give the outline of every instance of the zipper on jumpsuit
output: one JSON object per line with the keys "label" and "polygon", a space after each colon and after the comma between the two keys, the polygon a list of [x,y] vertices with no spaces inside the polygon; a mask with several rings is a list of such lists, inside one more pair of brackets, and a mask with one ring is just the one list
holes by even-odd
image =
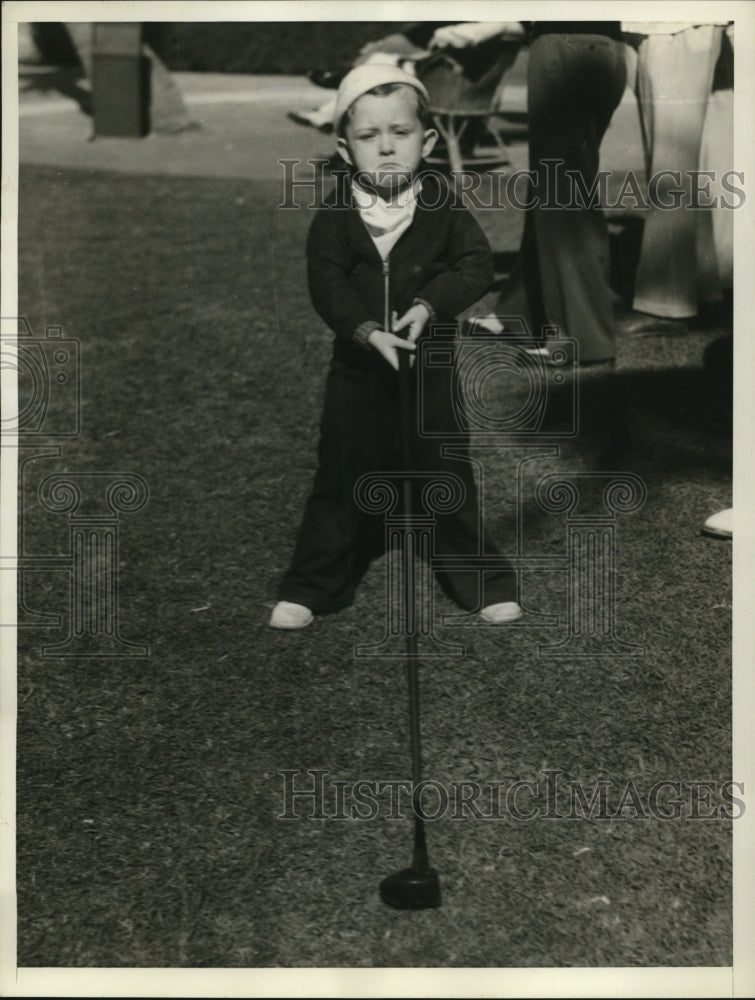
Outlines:
{"label": "zipper on jumpsuit", "polygon": [[384,279],[384,314],[385,330],[393,333],[390,310],[390,257],[396,247],[406,239],[411,228],[409,226],[400,236],[390,251],[385,259],[382,259],[382,272]]}
{"label": "zipper on jumpsuit", "polygon": [[390,255],[382,261],[382,269],[384,285],[384,328],[387,332],[391,332],[390,301]]}

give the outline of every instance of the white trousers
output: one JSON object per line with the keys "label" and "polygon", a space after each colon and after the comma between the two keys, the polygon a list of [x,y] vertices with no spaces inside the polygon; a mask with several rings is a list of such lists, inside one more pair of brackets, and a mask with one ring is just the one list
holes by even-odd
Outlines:
{"label": "white trousers", "polygon": [[[701,151],[704,127],[710,101],[714,70],[721,46],[723,26],[701,25],[670,35],[649,35],[642,40],[637,51],[636,87],[648,179],[664,170],[681,171],[683,188],[689,191],[688,171],[701,170]],[[697,313],[699,301],[710,301],[720,298],[721,290],[710,209],[691,209],[683,204],[675,208],[651,207],[645,223],[640,260],[636,278],[634,308],[654,315],[677,318],[690,317]],[[658,201],[671,204],[677,185],[673,178],[666,176],[658,185]]]}

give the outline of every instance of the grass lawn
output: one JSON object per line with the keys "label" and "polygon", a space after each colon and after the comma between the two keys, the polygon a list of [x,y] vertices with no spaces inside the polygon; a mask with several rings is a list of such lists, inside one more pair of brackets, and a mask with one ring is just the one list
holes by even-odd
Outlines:
{"label": "grass lawn", "polygon": [[[427,825],[431,859],[440,872],[445,904],[437,910],[403,914],[383,906],[376,891],[380,878],[410,861],[411,823],[406,819],[283,820],[283,769],[323,769],[339,781],[408,779],[409,763],[403,664],[353,658],[353,646],[382,636],[383,562],[373,566],[352,608],[294,635],[266,628],[278,577],[286,566],[312,473],[330,337],[308,304],[302,250],[308,213],[276,211],[277,183],[126,176],[23,167],[20,194],[20,304],[35,333],[54,323],[81,342],[82,434],[24,467],[26,553],[52,555],[67,551],[67,518],[41,511],[35,490],[43,477],[59,471],[139,473],[150,487],[147,507],[120,520],[120,634],[150,647],[148,658],[64,659],[40,656],[40,646],[63,639],[66,627],[19,630],[18,821],[19,966],[368,967],[724,966],[731,963],[731,823],[723,819],[663,821],[628,808],[623,819],[440,819]],[[528,554],[565,555],[565,515],[544,512],[534,501],[535,480],[549,472],[627,471],[647,484],[645,506],[616,520],[617,634],[647,647],[644,657],[549,658],[538,651],[564,637],[566,570],[525,574],[522,597],[530,610],[560,616],[561,625],[440,631],[445,641],[465,641],[468,655],[426,661],[422,669],[425,773],[441,783],[544,781],[543,770],[561,771],[560,814],[569,813],[565,782],[610,783],[614,799],[631,779],[642,796],[659,780],[725,782],[731,775],[731,546],[699,537],[700,522],[730,501],[730,414],[723,386],[704,366],[724,328],[690,331],[687,336],[623,339],[616,372],[582,380],[580,434],[555,453],[478,441],[490,534],[509,552],[516,541],[516,474],[522,461],[524,543]],[[66,611],[65,573],[28,573],[26,604],[36,611]],[[514,406],[524,390],[512,377],[499,405]],[[438,591],[437,614],[454,611]]]}

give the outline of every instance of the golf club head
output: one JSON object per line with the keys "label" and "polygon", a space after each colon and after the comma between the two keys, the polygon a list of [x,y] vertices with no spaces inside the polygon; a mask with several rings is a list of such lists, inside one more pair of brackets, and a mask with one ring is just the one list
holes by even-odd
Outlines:
{"label": "golf club head", "polygon": [[411,867],[394,873],[383,879],[379,887],[381,899],[387,904],[398,909],[410,909],[415,910],[440,906],[442,901],[438,872],[430,867],[423,870]]}

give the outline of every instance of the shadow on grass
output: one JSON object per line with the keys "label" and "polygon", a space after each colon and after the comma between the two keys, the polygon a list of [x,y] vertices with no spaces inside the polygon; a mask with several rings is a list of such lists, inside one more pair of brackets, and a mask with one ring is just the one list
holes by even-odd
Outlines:
{"label": "shadow on grass", "polygon": [[[727,378],[715,361],[709,365],[695,369],[673,368],[654,371],[617,371],[593,377],[588,367],[579,379],[580,413],[579,436],[572,446],[594,455],[595,468],[619,467],[621,463],[631,463],[631,467],[650,480],[674,477],[679,473],[691,475],[697,463],[714,468],[728,467],[730,460],[730,440],[732,420],[731,366]],[[542,429],[544,435],[568,418],[572,397],[564,390],[553,392],[553,409]],[[709,356],[725,355],[731,338],[723,338],[711,347]]]}
{"label": "shadow on grass", "polygon": [[[587,463],[598,469],[617,467],[616,462],[629,462],[644,475],[659,479],[692,472],[696,462],[718,469],[729,460],[732,419],[732,337],[724,335],[709,342],[704,349],[703,364],[695,367],[641,368],[610,368],[606,365],[584,366],[576,373],[569,373],[561,385],[550,385],[546,372],[547,397],[536,433],[545,440],[563,440],[563,451],[581,454]],[[491,418],[527,410],[530,379],[515,380],[512,376],[496,386],[495,396],[488,405]],[[697,456],[690,466],[690,455]],[[578,410],[575,429],[575,405]],[[505,447],[505,433],[500,438]]]}

